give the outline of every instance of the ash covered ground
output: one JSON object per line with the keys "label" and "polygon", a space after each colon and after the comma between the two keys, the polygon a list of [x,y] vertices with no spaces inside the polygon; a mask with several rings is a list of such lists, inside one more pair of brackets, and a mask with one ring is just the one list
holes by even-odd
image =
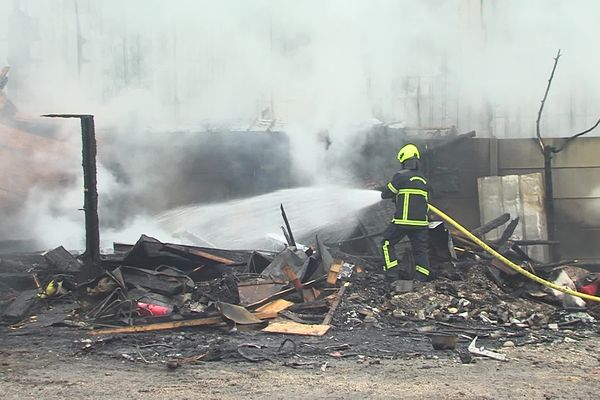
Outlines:
{"label": "ash covered ground", "polygon": [[[261,397],[290,398],[326,396],[332,398],[421,398],[428,395],[459,398],[587,398],[576,393],[584,386],[587,393],[599,388],[598,327],[591,315],[583,310],[572,312],[561,307],[507,293],[485,275],[482,265],[474,265],[429,283],[414,282],[411,292],[396,291],[398,285],[387,283],[374,267],[367,265],[363,272],[354,273],[334,317],[331,329],[323,336],[315,337],[266,333],[243,325],[183,329],[133,334],[89,335],[89,325],[78,323],[77,308],[70,296],[44,300],[27,319],[0,328],[2,361],[0,375],[6,398],[55,398],[93,396],[97,398],[163,398],[167,396],[216,398]],[[434,350],[430,338],[437,335],[457,336],[456,350]],[[506,361],[471,355],[467,347],[476,336],[478,346],[506,356]],[[16,270],[43,262],[38,255],[18,260],[2,259]],[[296,316],[310,318],[311,312],[322,317],[322,308],[296,309]]]}
{"label": "ash covered ground", "polygon": [[[597,340],[599,335],[598,313],[593,304],[578,304],[529,280],[499,268],[476,245],[435,223],[430,254],[439,278],[426,283],[409,280],[388,282],[380,271],[378,256],[361,254],[370,245],[356,240],[357,232],[347,232],[348,239],[326,245],[315,236],[307,248],[286,244],[278,251],[241,251],[168,244],[143,235],[134,245],[115,244],[114,254],[104,257],[99,268],[91,270],[62,247],[42,254],[13,254],[0,257],[3,277],[1,303],[3,315],[0,375],[7,398],[55,398],[92,396],[107,399],[180,397],[232,398],[247,397],[414,398],[429,396],[452,398],[577,398],[578,389],[594,390],[600,388],[597,378],[600,368]],[[565,284],[592,281],[595,275],[575,266],[551,267],[535,262],[510,241],[503,244],[508,258],[534,269],[547,279]],[[280,324],[295,334],[266,332],[266,328]],[[261,313],[261,306],[286,305],[273,313]],[[176,326],[200,320],[203,326]],[[410,269],[410,257],[403,262],[401,267]],[[450,249],[463,249],[453,255]]]}

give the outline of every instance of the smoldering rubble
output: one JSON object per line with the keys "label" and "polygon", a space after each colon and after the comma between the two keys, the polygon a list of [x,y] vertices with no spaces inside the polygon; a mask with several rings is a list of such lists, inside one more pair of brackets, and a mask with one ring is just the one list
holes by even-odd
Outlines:
{"label": "smoldering rubble", "polygon": [[[382,201],[339,223],[316,226],[311,230],[294,231],[283,204],[280,208],[283,238],[274,249],[233,250],[163,242],[143,234],[136,243],[114,243],[111,254],[99,254],[98,214],[92,206],[96,187],[86,185],[86,250],[83,254],[60,247],[41,253],[17,253],[0,255],[0,329],[5,345],[25,342],[51,349],[59,347],[81,357],[110,357],[141,364],[158,364],[173,369],[200,362],[219,361],[268,362],[296,368],[327,368],[331,359],[352,358],[360,362],[378,364],[383,359],[445,356],[469,364],[481,358],[500,362],[509,361],[502,348],[572,341],[597,336],[600,308],[592,299],[588,302],[561,289],[567,287],[593,298],[599,294],[599,277],[574,262],[545,263],[530,255],[525,246],[552,246],[553,240],[523,239],[514,233],[522,223],[517,215],[501,214],[467,234],[438,219],[429,224],[430,258],[439,277],[429,284],[413,281],[414,261],[406,241],[398,246],[404,256],[401,263],[407,279],[387,282],[381,274],[381,257],[378,243],[394,206]],[[474,137],[474,131],[461,135],[452,131],[427,148],[432,152]],[[95,175],[95,160],[84,160],[84,176]],[[374,187],[374,171],[364,171],[364,187]],[[532,281],[509,265],[513,264],[544,280]],[[480,242],[492,229],[501,232],[496,239]],[[226,226],[233,236],[245,234],[238,226]],[[92,122],[81,134],[94,139]],[[75,116],[93,122],[93,116]],[[550,282],[557,290],[537,282]]]}
{"label": "smoldering rubble", "polygon": [[[278,250],[228,250],[161,242],[143,234],[135,244],[114,243],[112,254],[106,255],[92,268],[62,246],[44,253],[6,255],[1,258],[2,331],[8,342],[44,334],[44,346],[64,346],[78,356],[119,358],[131,363],[160,364],[171,369],[202,362],[223,361],[268,362],[296,368],[326,368],[332,359],[352,358],[365,363],[378,363],[382,360],[443,355],[471,364],[478,359],[510,361],[502,350],[508,347],[547,344],[598,336],[599,306],[549,289],[503,266],[474,242],[437,220],[430,223],[430,258],[440,278],[426,284],[408,279],[388,283],[380,273],[376,234],[355,235],[385,227],[385,202],[362,210],[357,217],[360,225],[353,231],[340,232],[335,225],[323,226],[306,237],[295,237],[282,205],[285,240]],[[498,227],[506,233],[490,245],[512,261],[553,282],[593,295],[598,294],[598,276],[574,265],[543,264],[527,256],[522,241],[511,240],[511,232],[518,223],[507,223],[511,217],[503,215],[473,231],[479,236]],[[408,272],[414,269],[406,242],[403,266]]]}

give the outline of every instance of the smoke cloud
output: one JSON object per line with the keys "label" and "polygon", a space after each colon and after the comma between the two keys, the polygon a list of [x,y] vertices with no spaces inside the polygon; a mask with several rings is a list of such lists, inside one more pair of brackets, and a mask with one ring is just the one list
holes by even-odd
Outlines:
{"label": "smoke cloud", "polygon": [[[203,131],[244,131],[255,126],[256,119],[274,120],[288,133],[293,182],[305,184],[352,181],[346,170],[334,168],[330,160],[352,160],[373,123],[399,123],[413,128],[457,127],[459,131],[477,130],[479,136],[524,137],[534,136],[536,112],[558,47],[563,51],[541,126],[546,136],[563,136],[588,127],[600,111],[600,57],[593,51],[599,32],[596,16],[600,14],[600,3],[592,0],[469,0],[453,1],[353,0],[304,1],[278,0],[167,0],[4,0],[0,7],[0,63],[12,66],[6,92],[24,117],[52,112],[89,113],[96,115],[99,156],[100,212],[105,231],[128,227],[136,216],[154,213],[195,200],[209,202],[240,196],[239,192],[217,189],[238,184],[214,185],[227,172],[240,174],[244,164],[235,165],[235,157],[216,164],[199,162],[201,152],[217,154],[230,148],[192,133]],[[19,214],[43,236],[51,224],[57,233],[49,242],[81,236],[79,141],[79,125],[73,122],[55,122],[64,152],[74,155],[66,167],[45,156],[31,160],[33,169],[46,168],[48,163],[69,175],[51,190],[37,187],[30,191],[27,207]],[[214,171],[201,190],[190,188],[198,171]],[[245,145],[254,150],[264,145],[258,138]]]}

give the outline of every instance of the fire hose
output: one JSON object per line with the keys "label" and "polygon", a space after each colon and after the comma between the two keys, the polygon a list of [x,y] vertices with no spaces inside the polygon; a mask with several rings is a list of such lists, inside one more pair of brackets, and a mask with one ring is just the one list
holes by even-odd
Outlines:
{"label": "fire hose", "polygon": [[434,206],[429,203],[429,210],[433,212],[477,244],[497,259],[522,275],[532,280],[545,286],[567,294],[587,300],[600,302],[600,297],[587,294],[576,291],[564,286],[558,285],[552,282],[545,280],[521,267],[508,259],[496,251],[482,240],[477,237],[449,216]]}

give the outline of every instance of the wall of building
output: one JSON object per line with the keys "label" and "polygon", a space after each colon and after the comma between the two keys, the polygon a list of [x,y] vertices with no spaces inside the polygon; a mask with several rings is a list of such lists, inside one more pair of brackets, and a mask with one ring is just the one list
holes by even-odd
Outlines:
{"label": "wall of building", "polygon": [[[543,172],[543,158],[537,141],[532,139],[474,139],[438,151],[429,155],[429,175],[434,190],[433,201],[468,227],[472,228],[481,225],[477,191],[477,177],[496,175],[524,174],[534,172]],[[560,251],[562,258],[569,258],[594,261],[600,261],[600,248],[596,244],[600,242],[600,159],[597,155],[600,151],[600,137],[583,137],[574,141],[562,152],[556,155],[553,161],[553,178],[557,239],[561,242]],[[547,140],[549,144],[559,145],[564,139]]]}

